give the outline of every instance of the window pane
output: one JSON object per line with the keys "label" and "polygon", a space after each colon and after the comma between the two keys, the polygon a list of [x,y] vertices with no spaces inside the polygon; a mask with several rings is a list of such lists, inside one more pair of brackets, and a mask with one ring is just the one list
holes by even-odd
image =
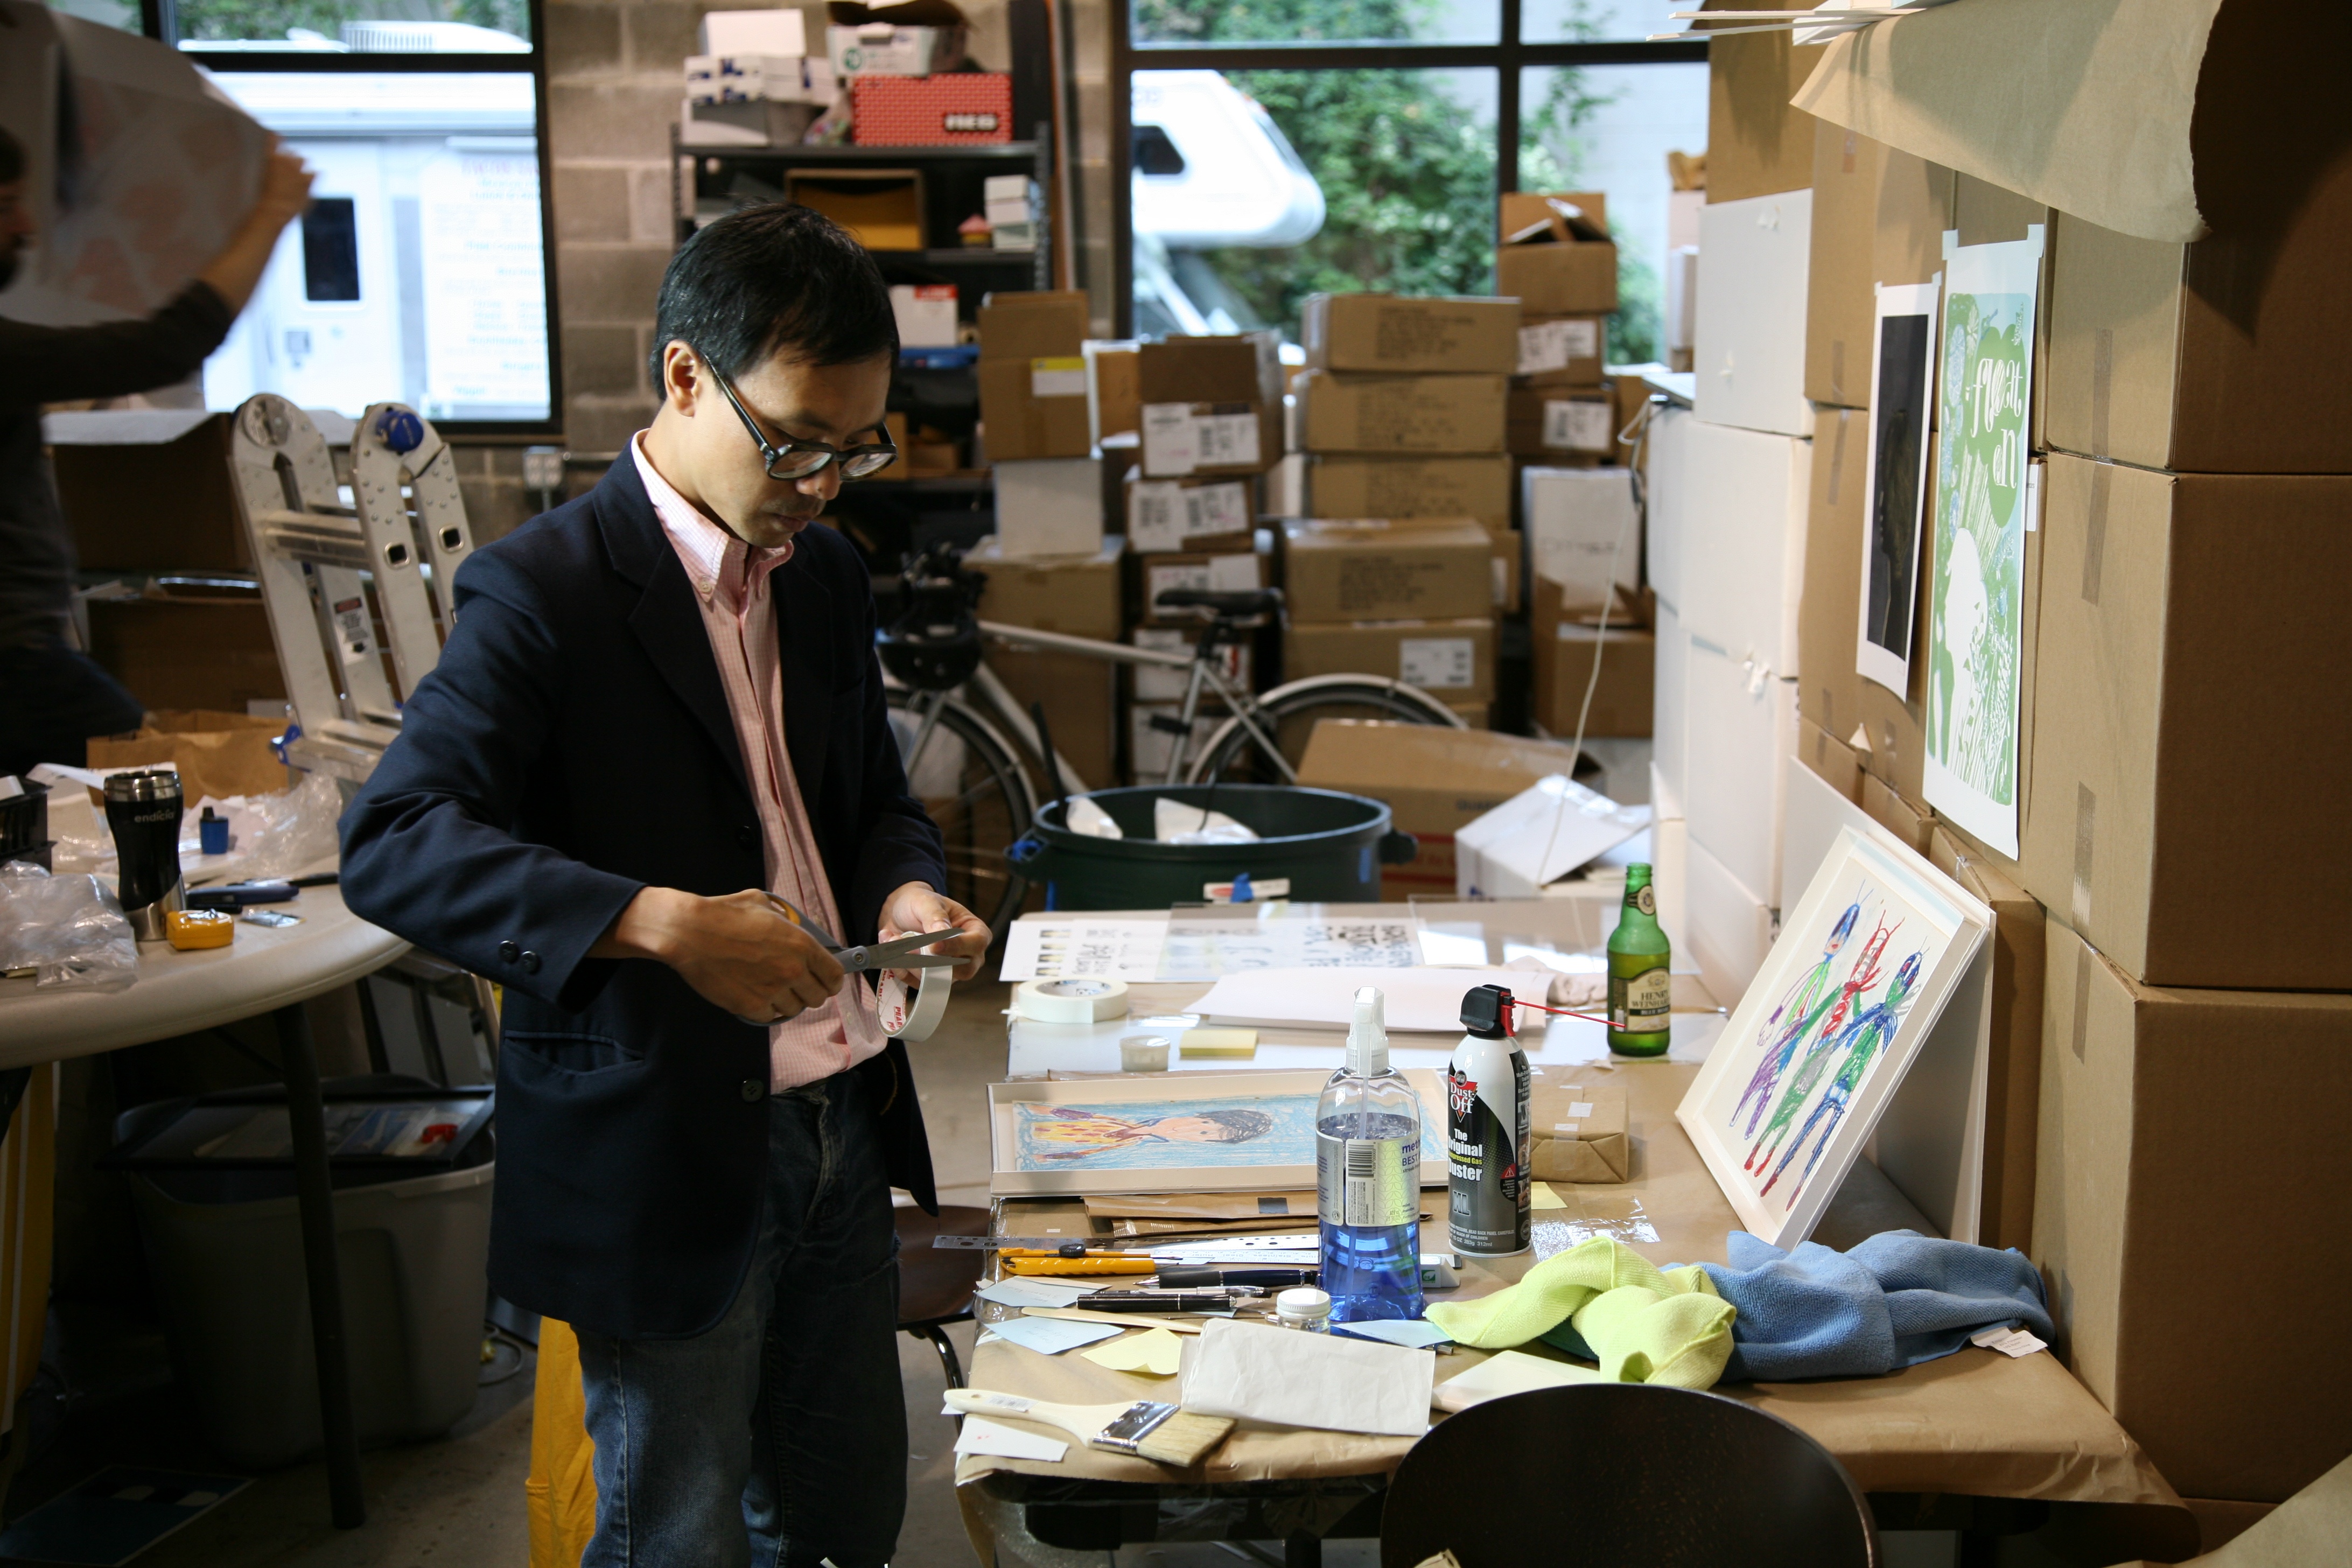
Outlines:
{"label": "window pane", "polygon": [[1601,41],[1638,41],[1657,34],[1681,32],[1692,24],[1669,19],[1670,12],[1701,9],[1697,0],[1523,0],[1521,41],[1528,44]]}
{"label": "window pane", "polygon": [[182,47],[299,52],[500,53],[529,51],[530,34],[527,0],[179,0],[173,10]]}
{"label": "window pane", "polygon": [[1608,219],[1620,248],[1620,310],[1612,325],[1609,358],[1614,363],[1643,363],[1665,358],[1659,339],[1671,186],[1666,165],[1667,152],[1703,153],[1707,142],[1707,68],[1703,62],[1635,66],[1530,68],[1523,73],[1519,188],[1529,191],[1566,190],[1604,193]]}
{"label": "window pane", "polygon": [[375,401],[401,401],[436,421],[535,422],[550,418],[551,396],[533,84],[530,72],[213,72],[212,79],[317,171],[311,209],[282,237],[250,304],[204,369],[206,406],[231,409],[259,389],[355,416]]}
{"label": "window pane", "polygon": [[1404,42],[1494,43],[1499,40],[1498,0],[1134,0],[1131,15],[1134,41],[1140,47],[1225,44],[1265,47]]}
{"label": "window pane", "polygon": [[141,6],[136,0],[47,0],[50,8],[78,18],[136,34],[143,31],[143,19]]}
{"label": "window pane", "polygon": [[1412,293],[1486,292],[1491,286],[1495,192],[1495,72],[1477,69],[1136,72],[1132,101],[1138,149],[1133,187],[1136,329],[1139,333],[1226,331],[1270,325],[1297,335],[1299,304],[1309,292],[1382,289]]}

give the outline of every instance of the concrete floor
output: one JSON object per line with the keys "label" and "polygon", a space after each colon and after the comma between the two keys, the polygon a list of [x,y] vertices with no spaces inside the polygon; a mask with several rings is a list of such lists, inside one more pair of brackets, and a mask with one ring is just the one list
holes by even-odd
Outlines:
{"label": "concrete floor", "polygon": [[[407,1568],[434,1563],[523,1568],[529,1559],[523,1484],[529,1468],[533,1367],[527,1363],[516,1376],[485,1389],[474,1410],[444,1439],[363,1455],[369,1521],[361,1531],[337,1531],[329,1521],[322,1466],[313,1463],[266,1475],[139,1559],[142,1568]],[[58,1338],[72,1397],[62,1428],[8,1488],[5,1513],[12,1520],[112,1463],[196,1470],[222,1468],[206,1453],[152,1324],[83,1309],[68,1315]],[[912,1051],[943,1202],[985,1205],[988,1169],[984,1086],[1003,1075],[1005,987],[990,983],[961,989],[935,1037]],[[929,1344],[900,1338],[910,1436],[909,1510],[896,1562],[899,1568],[967,1568],[973,1561],[952,1489],[954,1427],[940,1413],[941,1369]],[[1118,1568],[1222,1568],[1238,1559],[1212,1548],[1209,1557],[1123,1554]],[[964,1323],[949,1331],[968,1359],[975,1329]]]}

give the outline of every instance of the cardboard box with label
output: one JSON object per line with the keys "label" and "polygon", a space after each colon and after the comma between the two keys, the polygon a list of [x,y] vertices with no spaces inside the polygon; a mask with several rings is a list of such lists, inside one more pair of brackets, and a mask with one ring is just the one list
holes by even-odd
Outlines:
{"label": "cardboard box with label", "polygon": [[1082,352],[1089,318],[1086,294],[1073,290],[989,294],[977,315],[982,347],[977,376],[988,454],[992,461],[1087,458],[1092,450],[1087,366]]}
{"label": "cardboard box with label", "polygon": [[1514,386],[1507,400],[1507,448],[1515,456],[1561,465],[1597,465],[1609,461],[1617,452],[1616,399],[1606,388]]}
{"label": "cardboard box with label", "polygon": [[1244,479],[1144,479],[1139,466],[1129,469],[1125,488],[1125,509],[1129,546],[1139,554],[1249,549],[1255,524],[1251,495],[1253,481]]}
{"label": "cardboard box with label", "polygon": [[[1528,317],[1608,313],[1618,309],[1618,248],[1607,236],[1606,197],[1598,193],[1509,193],[1499,195],[1496,268],[1497,294],[1516,298]],[[1574,224],[1553,206],[1554,200],[1573,208],[1580,216]]]}
{"label": "cardboard box with label", "polygon": [[2039,901],[1938,826],[1926,851],[1933,863],[1995,912],[1994,948],[1979,1245],[1995,1247],[2015,1247],[2031,1255],[2035,1191],[2047,942],[2044,910]]}
{"label": "cardboard box with label", "polygon": [[1142,345],[1138,352],[1137,375],[1142,471],[1150,478],[1255,475],[1271,467],[1283,452],[1279,363],[1265,333],[1218,337],[1174,338]]}
{"label": "cardboard box with label", "polygon": [[[2050,910],[2032,1257],[2047,1279],[2064,1360],[2184,1494],[2276,1502],[2301,1489],[2352,1451],[2352,1363],[2313,1320],[2313,1302],[2339,1299],[2352,1281],[2352,996],[2244,990],[2167,989],[2136,981]],[[2293,1258],[2293,1288],[2263,1290],[2225,1260]],[[2281,929],[2264,912],[2264,938]],[[2288,867],[2272,862],[2273,887]]]}
{"label": "cardboard box with label", "polygon": [[1954,226],[1955,178],[1952,172],[1825,121],[1817,121],[1814,143],[1804,379],[1805,395],[1815,403],[1864,409],[1871,402],[1876,285],[1927,284],[1942,268],[1942,235]]}
{"label": "cardboard box with label", "polygon": [[[1592,693],[1583,731],[1588,738],[1647,737],[1653,732],[1657,671],[1655,637],[1648,629],[1620,624],[1616,615],[1604,630],[1580,608],[1564,605],[1559,584],[1538,576],[1531,593],[1530,629],[1533,693],[1531,718],[1548,733],[1563,738],[1574,736],[1589,685]],[[1598,684],[1592,681],[1595,657],[1601,661]]]}
{"label": "cardboard box with label", "polygon": [[1208,618],[1204,611],[1159,606],[1159,595],[1176,588],[1223,593],[1251,592],[1266,587],[1270,581],[1271,540],[1262,533],[1263,544],[1254,542],[1250,548],[1214,552],[1192,552],[1129,556],[1129,571],[1135,582],[1134,603],[1137,619],[1143,624],[1182,626]]}
{"label": "cardboard box with label", "polygon": [[1579,468],[1531,466],[1521,470],[1520,486],[1531,577],[1553,583],[1570,613],[1595,612],[1603,605],[1617,605],[1612,619],[1626,621],[1628,608],[1640,603],[1643,531],[1630,471],[1620,468]]}
{"label": "cardboard box with label", "polygon": [[965,565],[986,578],[977,611],[981,619],[1019,626],[1104,639],[1117,638],[1122,628],[1120,564],[1124,541],[1109,535],[1092,552],[1042,559],[1015,559],[1004,554],[999,536],[990,535],[965,554]]}
{"label": "cardboard box with label", "polygon": [[1626,1090],[1600,1081],[1592,1068],[1554,1066],[1530,1069],[1528,1089],[1529,1175],[1538,1180],[1589,1184],[1620,1184],[1630,1177],[1632,1151]]}
{"label": "cardboard box with label", "polygon": [[1318,622],[1412,618],[1439,619],[1489,614],[1494,604],[1493,542],[1485,530],[1470,521],[1295,520],[1282,530],[1284,586],[1287,614],[1295,619]]}
{"label": "cardboard box with label", "polygon": [[1713,205],[1806,188],[1811,182],[1816,121],[1790,103],[1826,51],[1827,45],[1797,45],[1787,31],[1717,37],[1708,42],[1709,99],[1706,157],[1706,200]]}
{"label": "cardboard box with label", "polygon": [[1507,456],[1499,455],[1427,458],[1314,456],[1307,459],[1305,515],[1322,518],[1472,518],[1493,533],[1510,528],[1512,507],[1512,463]]}
{"label": "cardboard box with label", "polygon": [[1007,558],[1090,555],[1103,547],[1105,531],[1100,479],[1096,458],[1078,458],[994,462],[992,476],[999,547]]}
{"label": "cardboard box with label", "polygon": [[[2047,466],[2037,644],[2021,841],[2022,883],[2126,972],[2150,984],[2352,991],[2352,945],[2343,941],[2346,885],[2352,880],[2352,815],[2342,809],[2343,781],[2352,774],[2352,730],[2338,721],[2352,678],[2352,641],[2343,637],[2342,584],[2352,580],[2352,477],[2169,475],[2053,454]],[[2259,883],[2260,941],[2229,941],[2215,913],[2243,902]]]}
{"label": "cardboard box with label", "polygon": [[1517,300],[1450,296],[1410,297],[1381,293],[1310,294],[1301,309],[1301,334],[1309,366],[1341,372],[1394,373],[1512,374],[1519,357],[1520,305]]}
{"label": "cardboard box with label", "polygon": [[1498,453],[1505,450],[1507,377],[1503,375],[1344,375],[1310,369],[1295,383],[1302,444],[1310,452],[1382,454]]}
{"label": "cardboard box with label", "polygon": [[1449,619],[1319,624],[1293,621],[1285,628],[1284,675],[1286,681],[1318,674],[1356,673],[1399,679],[1420,688],[1444,703],[1491,703],[1495,694],[1495,624],[1490,616]]}
{"label": "cardboard box with label", "polygon": [[1451,898],[1455,890],[1454,836],[1459,829],[1549,775],[1569,773],[1575,758],[1564,746],[1483,731],[1360,720],[1324,720],[1317,724],[1298,764],[1300,784],[1365,795],[1389,805],[1398,829],[1414,834],[1420,847],[1412,863],[1381,868],[1382,899],[1393,900],[1419,895]]}
{"label": "cardboard box with label", "polygon": [[1607,342],[1606,316],[1596,314],[1549,316],[1528,320],[1519,327],[1515,373],[1528,384],[1544,387],[1567,386],[1591,387],[1602,384]]}
{"label": "cardboard box with label", "polygon": [[834,0],[827,5],[826,52],[835,72],[844,77],[876,75],[922,77],[955,71],[965,60],[968,33],[966,19],[951,0],[900,0],[882,5],[859,4],[852,0]]}

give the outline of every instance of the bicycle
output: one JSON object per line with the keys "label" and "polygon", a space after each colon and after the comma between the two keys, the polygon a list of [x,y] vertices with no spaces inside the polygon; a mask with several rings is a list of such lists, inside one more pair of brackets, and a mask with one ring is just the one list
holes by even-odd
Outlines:
{"label": "bicycle", "polygon": [[[1153,714],[1152,727],[1173,737],[1164,783],[1297,783],[1297,764],[1316,723],[1326,718],[1373,719],[1463,728],[1462,718],[1426,691],[1398,679],[1366,674],[1328,674],[1287,682],[1260,695],[1245,689],[1222,656],[1282,609],[1280,589],[1234,592],[1171,588],[1156,596],[1157,608],[1205,612],[1198,641],[1189,654],[979,620],[976,611],[985,575],[964,567],[958,549],[939,543],[909,558],[901,574],[902,612],[877,635],[877,649],[890,684],[886,697],[911,791],[923,800],[949,843],[950,893],[1002,931],[1018,909],[1027,886],[1004,850],[1029,830],[1040,804],[1014,741],[1043,766],[1055,800],[1089,789],[984,662],[984,644],[1086,656],[1114,663],[1189,671],[1178,715]],[[1226,715],[1196,749],[1192,742],[1204,700],[1214,700]]]}

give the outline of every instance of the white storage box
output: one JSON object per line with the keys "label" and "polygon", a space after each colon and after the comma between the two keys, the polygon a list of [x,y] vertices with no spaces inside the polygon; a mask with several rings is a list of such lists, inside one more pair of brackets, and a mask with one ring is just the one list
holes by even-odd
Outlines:
{"label": "white storage box", "polygon": [[1704,846],[1693,839],[1686,841],[1685,882],[1685,932],[1671,939],[1695,960],[1705,985],[1720,1005],[1734,1009],[1757,973],[1774,940],[1774,909],[1739,882]]}
{"label": "white storage box", "polygon": [[698,26],[699,52],[703,56],[740,55],[805,56],[808,51],[803,15],[797,7],[714,11],[704,14]]}
{"label": "white storage box", "polygon": [[1706,205],[1701,217],[1701,253],[1706,258],[1704,281],[1697,290],[1694,357],[1696,413],[1709,422],[1793,436],[1810,435],[1812,412],[1802,393],[1812,192],[1807,189]]}
{"label": "white storage box", "polygon": [[1683,595],[1684,519],[1691,486],[1687,456],[1695,416],[1688,409],[1669,403],[1655,408],[1649,426],[1646,460],[1646,508],[1644,544],[1648,584],[1658,598],[1680,609]]}
{"label": "white storage box", "polygon": [[1677,523],[1682,531],[1679,591],[1670,596],[1689,635],[1719,646],[1741,661],[1753,658],[1779,678],[1798,677],[1798,612],[1801,595],[1811,468],[1811,442],[1694,420],[1685,429]]}
{"label": "white storage box", "polygon": [[1100,550],[1105,533],[1103,500],[1096,458],[999,461],[992,469],[999,549],[1008,558],[1094,554]]}
{"label": "white storage box", "polygon": [[1570,609],[1596,608],[1612,601],[1612,583],[1630,596],[1639,592],[1642,541],[1630,470],[1624,468],[1562,468],[1530,467],[1521,469],[1522,512],[1531,572],[1564,588],[1563,605]]}
{"label": "white storage box", "polygon": [[1682,819],[1685,816],[1688,745],[1688,680],[1689,640],[1674,608],[1662,599],[1657,602],[1654,629],[1655,684],[1654,701],[1652,803],[1661,818]]}
{"label": "white storage box", "polygon": [[1713,854],[1741,884],[1752,889],[1778,889],[1785,794],[1784,762],[1794,753],[1797,716],[1795,686],[1694,636],[1689,640],[1687,668],[1687,736],[1683,804],[1692,839]]}

